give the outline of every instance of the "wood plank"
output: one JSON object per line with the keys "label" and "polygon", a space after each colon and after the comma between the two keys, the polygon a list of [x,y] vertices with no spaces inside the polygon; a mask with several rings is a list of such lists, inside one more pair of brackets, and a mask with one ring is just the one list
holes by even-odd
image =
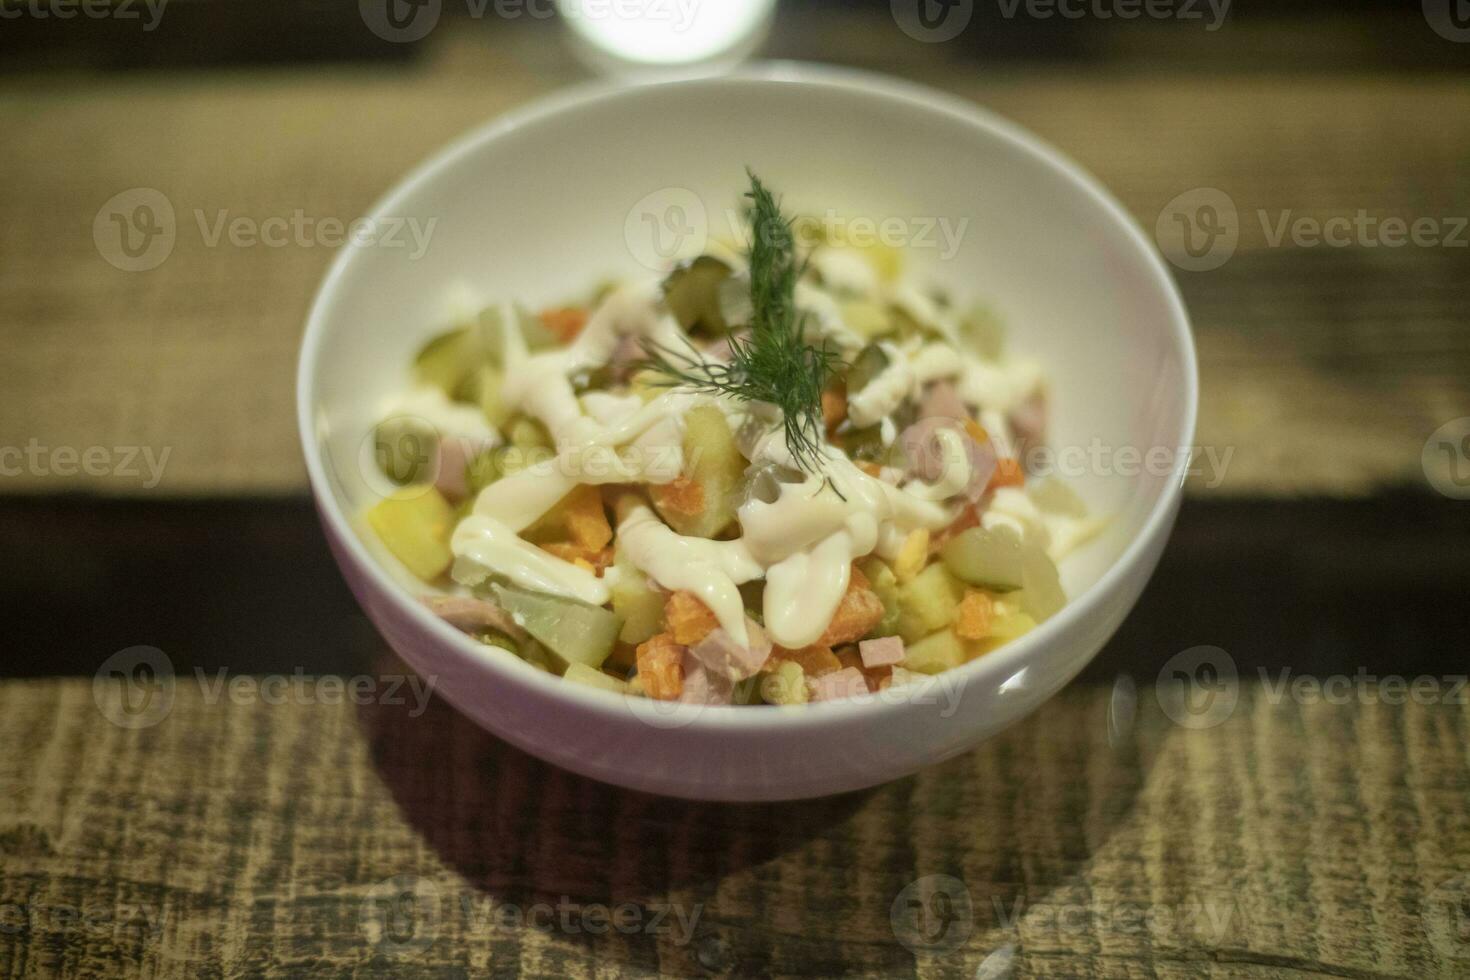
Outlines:
{"label": "wood plank", "polygon": [[[0,303],[7,322],[7,382],[0,390],[0,446],[144,446],[171,453],[159,492],[171,495],[295,492],[304,485],[292,418],[292,369],[305,309],[330,256],[329,248],[207,248],[189,225],[168,261],[149,273],[125,274],[101,260],[88,233],[96,211],[114,192],[154,186],[189,212],[353,218],[415,162],[463,129],[580,75],[552,33],[518,26],[490,45],[468,25],[449,25],[424,63],[368,72],[345,68],[169,76],[65,76],[44,85],[17,80],[0,93],[0,166],[7,175],[0,196],[8,220],[0,228]],[[1470,88],[1451,74],[1153,74],[999,69],[893,53],[891,66],[994,107],[1051,140],[1098,174],[1147,228],[1173,196],[1194,187],[1219,187],[1234,199],[1244,222],[1239,252],[1223,269],[1179,275],[1198,324],[1205,392],[1199,442],[1237,449],[1236,463],[1216,494],[1365,493],[1385,484],[1423,484],[1418,451],[1440,423],[1470,413],[1470,361],[1464,317],[1469,249],[1270,247],[1255,214],[1453,216],[1470,215]],[[23,474],[0,481],[0,492],[81,489],[122,494],[149,492],[140,478]]]}
{"label": "wood plank", "polygon": [[[614,790],[547,767],[483,734],[437,700],[418,718],[410,706],[211,703],[197,682],[179,677],[170,714],[153,727],[125,731],[102,717],[87,679],[0,683],[0,732],[28,749],[1,757],[0,976],[68,978],[121,969],[156,977],[475,975],[812,975],[973,977],[984,960],[1011,945],[1018,976],[1452,977],[1470,954],[1456,903],[1470,898],[1469,713],[1462,705],[1275,705],[1259,685],[1247,684],[1234,714],[1219,727],[1194,732],[1171,724],[1147,687],[1109,745],[1109,687],[1075,686],[1019,726],[966,755],[873,792],[789,805],[719,806],[664,800]],[[927,875],[943,875],[951,905],[927,904],[932,949],[891,906]],[[596,935],[598,909],[622,907],[639,929]],[[536,924],[516,926],[513,916],[541,905]],[[372,673],[381,679],[401,669],[383,662]],[[419,904],[394,904],[406,889]]]}

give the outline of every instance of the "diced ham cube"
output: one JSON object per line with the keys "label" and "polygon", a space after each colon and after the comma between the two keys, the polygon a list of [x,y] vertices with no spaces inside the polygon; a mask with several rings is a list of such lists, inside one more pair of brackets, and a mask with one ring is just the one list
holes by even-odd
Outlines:
{"label": "diced ham cube", "polygon": [[679,702],[706,705],[731,704],[734,682],[729,677],[711,670],[686,650],[683,663],[683,684],[679,698]]}
{"label": "diced ham cube", "polygon": [[854,697],[868,693],[867,682],[861,671],[854,667],[847,667],[840,670],[809,679],[809,686],[812,698],[816,701],[830,701]]}
{"label": "diced ham cube", "polygon": [[859,650],[864,667],[869,669],[899,664],[903,661],[905,654],[905,646],[901,637],[893,636],[876,639],[862,640],[859,644]]}
{"label": "diced ham cube", "polygon": [[924,394],[919,417],[933,417],[948,418],[963,421],[969,418],[968,409],[958,394],[953,383],[947,380],[940,380],[929,385]]}
{"label": "diced ham cube", "polygon": [[1048,419],[1047,401],[1043,390],[1033,393],[1011,411],[1007,420],[1015,446],[1016,455],[1024,464],[1030,462],[1033,453],[1044,445]]}
{"label": "diced ham cube", "polygon": [[470,633],[491,629],[504,633],[519,642],[527,638],[526,632],[514,622],[510,615],[496,603],[479,597],[450,595],[422,596],[422,602],[437,616],[463,632]]}
{"label": "diced ham cube", "polygon": [[446,436],[439,441],[437,449],[437,471],[433,485],[452,503],[457,503],[465,499],[469,493],[467,473],[468,464],[484,450],[490,448],[490,444],[481,440],[450,436]]}
{"label": "diced ham cube", "polygon": [[734,641],[723,628],[716,628],[690,648],[692,656],[711,672],[722,675],[732,681],[742,680],[754,675],[767,662],[772,650],[772,643],[761,627],[748,618],[746,623],[750,645],[742,645]]}

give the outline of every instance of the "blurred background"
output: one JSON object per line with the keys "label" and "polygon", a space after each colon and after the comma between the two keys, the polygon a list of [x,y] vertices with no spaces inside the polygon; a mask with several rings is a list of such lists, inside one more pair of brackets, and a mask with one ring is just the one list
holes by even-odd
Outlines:
{"label": "blurred background", "polygon": [[[602,78],[720,71],[746,58],[819,60],[894,74],[965,96],[1030,128],[1090,169],[1114,192],[1171,260],[1195,322],[1204,376],[1199,445],[1230,456],[1217,478],[1196,478],[1162,569],[1128,624],[1083,681],[1151,671],[1177,651],[1205,642],[1227,648],[1238,661],[1324,672],[1446,670],[1462,662],[1470,576],[1470,160],[1470,14],[1463,0],[1151,0],[630,0],[621,20],[610,0],[0,0],[0,364],[0,535],[7,557],[0,579],[11,612],[6,674],[89,676],[108,652],[136,643],[167,649],[179,669],[355,671],[379,646],[330,563],[307,494],[293,414],[293,368],[306,308],[337,248],[312,231],[243,244],[211,233],[236,219],[350,223],[415,164],[470,127],[549,91]],[[128,249],[114,220],[139,200],[162,197],[175,215],[162,250]],[[1181,213],[1210,235],[1203,250],[1169,235]],[[1392,219],[1424,234],[1393,236]]]}

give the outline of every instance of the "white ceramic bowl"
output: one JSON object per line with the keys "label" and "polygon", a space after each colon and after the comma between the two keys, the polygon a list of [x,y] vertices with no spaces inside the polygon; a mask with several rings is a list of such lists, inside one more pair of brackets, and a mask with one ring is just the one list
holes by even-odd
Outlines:
{"label": "white ceramic bowl", "polygon": [[[812,797],[876,785],[963,752],[1027,714],[1072,679],[1118,627],[1154,569],[1177,513],[1196,413],[1197,367],[1185,310],[1165,268],[1135,224],[1088,174],[1025,131],[952,96],[873,75],[805,66],[771,65],[723,77],[617,89],[574,89],[498,119],[433,157],[374,208],[374,217],[435,219],[426,252],[382,244],[350,245],[338,256],[311,309],[298,370],[299,421],[312,488],[332,550],[359,602],[395,650],[460,710],[503,739],[567,769],[626,787],[689,798],[750,801]],[[698,252],[705,232],[720,235],[744,185],[747,164],[804,213],[903,219],[918,270],[960,295],[991,300],[1007,321],[1013,345],[1043,361],[1052,382],[1052,443],[1082,462],[1090,449],[1157,454],[1151,467],[1095,454],[1069,481],[1111,523],[1098,540],[1063,563],[1070,603],[1060,614],[1017,642],[920,686],[902,700],[807,705],[800,709],[663,705],[570,685],[473,642],[421,609],[402,570],[364,530],[359,514],[375,498],[360,453],[387,396],[404,385],[413,354],[426,337],[445,327],[456,304],[509,297],[537,306],[577,294],[604,276],[641,273],[663,259],[650,234],[658,226],[664,251]],[[942,219],[956,232],[967,221],[957,250],[926,246],[925,227]]]}

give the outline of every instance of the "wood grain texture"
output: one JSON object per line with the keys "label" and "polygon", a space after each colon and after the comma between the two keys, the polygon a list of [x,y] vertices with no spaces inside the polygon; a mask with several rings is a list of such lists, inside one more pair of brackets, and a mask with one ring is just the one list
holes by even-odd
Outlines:
{"label": "wood grain texture", "polygon": [[[1248,682],[1234,711],[1219,727],[1191,731],[1169,722],[1148,678],[1139,681],[1136,713],[1107,686],[1074,686],[1027,721],[967,755],[874,791],[807,803],[751,806],[702,805],[621,792],[548,767],[487,736],[435,698],[421,715],[408,705],[266,704],[245,694],[212,702],[194,678],[179,676],[170,713],[154,726],[128,731],[105,719],[88,679],[9,681],[0,686],[0,733],[12,748],[0,763],[0,977],[83,977],[124,972],[153,977],[502,976],[1235,977],[1458,977],[1470,958],[1470,714],[1463,705],[1300,704]],[[918,894],[923,935],[891,908]],[[912,882],[948,875],[946,907]],[[598,910],[621,910],[607,927]]]}
{"label": "wood grain texture", "polygon": [[[15,78],[0,93],[0,210],[0,301],[7,382],[0,389],[0,446],[144,447],[171,452],[159,486],[126,477],[24,473],[0,481],[0,492],[93,491],[182,495],[299,492],[304,484],[292,408],[294,358],[308,302],[333,253],[329,247],[206,247],[194,217],[292,215],[352,220],[426,154],[488,117],[584,76],[548,25],[496,24],[494,30],[455,21],[437,31],[422,60],[369,70],[346,67],[207,73],[60,76],[45,84]],[[976,62],[961,47],[912,43],[883,19],[828,19],[795,20],[775,52],[842,60],[924,81],[975,100],[1037,131],[1097,174],[1148,230],[1172,197],[1196,187],[1215,187],[1229,195],[1241,216],[1237,254],[1217,271],[1177,274],[1196,323],[1205,386],[1198,442],[1235,453],[1223,485],[1193,490],[1213,494],[1365,494],[1385,484],[1424,484],[1420,448],[1441,423],[1470,413],[1470,335],[1465,318],[1470,248],[1272,247],[1259,218],[1353,216],[1451,218],[1470,215],[1470,90],[1460,73],[1430,70],[1411,75],[1323,66],[1303,72],[1120,69],[1105,59],[1095,71]],[[103,261],[92,241],[92,219],[108,197],[134,187],[154,187],[174,202],[179,238],[169,260],[150,272],[126,274]],[[1221,52],[1255,50],[1246,31],[1220,39]]]}

